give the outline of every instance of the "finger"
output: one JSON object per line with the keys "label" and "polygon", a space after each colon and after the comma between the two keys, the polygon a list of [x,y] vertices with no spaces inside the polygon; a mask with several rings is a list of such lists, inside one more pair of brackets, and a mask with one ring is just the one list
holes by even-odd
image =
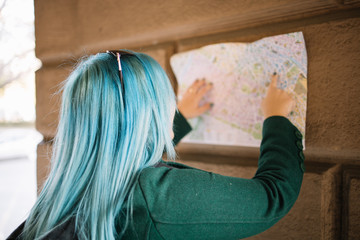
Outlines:
{"label": "finger", "polygon": [[187,93],[190,94],[197,94],[198,90],[200,89],[203,84],[203,80],[202,79],[200,80],[201,79],[196,79],[192,84],[187,90]]}
{"label": "finger", "polygon": [[199,90],[201,89],[207,85],[206,81],[203,77],[203,79],[201,79],[197,89],[197,91],[201,91]]}
{"label": "finger", "polygon": [[200,79],[196,79],[190,86],[191,87],[188,87],[185,93],[186,94],[192,94],[197,92],[197,88],[199,87],[197,87],[199,80]]}
{"label": "finger", "polygon": [[191,87],[192,88],[196,90],[198,90],[198,88],[200,88],[204,83],[204,79],[196,79],[196,82],[195,80]]}
{"label": "finger", "polygon": [[213,88],[213,84],[211,83],[207,84],[205,84],[207,85],[203,87],[198,91],[197,96],[197,97],[201,99],[202,98]]}
{"label": "finger", "polygon": [[213,105],[213,103],[207,103],[199,107],[198,108],[197,110],[199,114],[200,115],[211,109]]}
{"label": "finger", "polygon": [[275,87],[277,87],[278,75],[274,72],[273,76],[272,74],[270,86]]}

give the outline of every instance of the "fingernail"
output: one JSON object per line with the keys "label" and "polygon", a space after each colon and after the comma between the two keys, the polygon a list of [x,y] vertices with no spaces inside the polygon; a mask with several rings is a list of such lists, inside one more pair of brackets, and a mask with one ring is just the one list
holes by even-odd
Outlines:
{"label": "fingernail", "polygon": [[278,74],[276,73],[275,71],[273,74],[274,76]]}

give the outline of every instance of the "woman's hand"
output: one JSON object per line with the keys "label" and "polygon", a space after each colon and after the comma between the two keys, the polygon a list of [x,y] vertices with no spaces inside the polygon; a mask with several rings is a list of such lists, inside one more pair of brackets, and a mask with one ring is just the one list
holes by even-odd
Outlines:
{"label": "woman's hand", "polygon": [[200,106],[199,107],[200,102],[205,95],[212,89],[213,85],[212,83],[206,83],[205,79],[201,79],[203,80],[197,80],[190,86],[182,97],[182,100],[178,102],[178,108],[182,115],[187,119],[194,118],[199,116],[210,109],[211,108],[213,104],[211,103],[206,103]]}
{"label": "woman's hand", "polygon": [[284,91],[280,89],[277,88],[277,84],[278,76],[275,72],[272,76],[272,79],[265,98],[264,98],[262,103],[261,106],[262,111],[265,117],[265,119],[272,116],[282,116],[287,117],[288,115],[291,111],[294,105],[294,101],[290,95]]}

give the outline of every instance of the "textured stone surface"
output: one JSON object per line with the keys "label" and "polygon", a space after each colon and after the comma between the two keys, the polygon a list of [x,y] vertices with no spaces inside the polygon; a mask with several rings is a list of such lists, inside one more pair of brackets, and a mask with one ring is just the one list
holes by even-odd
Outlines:
{"label": "textured stone surface", "polygon": [[47,139],[54,138],[58,122],[58,112],[60,107],[61,101],[61,94],[59,91],[61,87],[61,83],[65,80],[70,72],[69,68],[61,66],[54,68],[43,68],[36,72],[36,129]]}
{"label": "textured stone surface", "polygon": [[[178,27],[195,25],[197,23],[203,23],[203,25],[207,22],[247,14],[250,16],[260,13],[267,12],[271,9],[283,9],[287,6],[297,6],[293,8],[294,12],[301,12],[301,10],[311,7],[317,10],[322,7],[327,8],[335,7],[336,5],[332,0],[323,1],[319,0],[304,1],[300,4],[294,0],[287,1],[287,4],[281,4],[281,1],[275,0],[259,0],[255,2],[247,0],[240,1],[236,0],[229,0],[225,1],[217,0],[210,1],[204,0],[195,1],[187,0],[160,1],[153,0],[144,2],[140,0],[126,1],[91,1],[79,0],[79,7],[77,12],[79,17],[79,25],[84,26],[88,25],[93,27],[79,28],[83,40],[82,44],[89,44],[107,41],[112,38],[123,38],[132,37],[137,40],[146,33],[154,35],[154,33],[166,34],[166,32]],[[154,38],[159,39],[160,35]],[[197,35],[195,31],[192,35]]]}
{"label": "textured stone surface", "polygon": [[48,57],[54,53],[66,54],[64,50],[79,54],[84,51],[97,52],[105,45],[112,48],[120,48],[138,46],[152,45],[184,38],[222,32],[274,22],[301,18],[338,10],[344,8],[349,8],[360,5],[359,3],[352,5],[343,5],[334,0],[304,0],[300,2],[295,0],[282,1],[276,0],[259,0],[255,1],[245,0],[228,0],[224,1],[218,0],[201,0],[197,1],[187,0],[158,1],[154,0],[146,1],[136,0],[130,1],[98,0],[90,1],[80,0],[74,1],[68,0],[62,1],[58,0],[48,1],[40,0],[35,2],[35,12],[37,17],[36,26],[39,34],[48,34],[41,39],[41,44],[37,50],[38,56]]}
{"label": "textured stone surface", "polygon": [[41,0],[37,1],[34,1],[35,7],[35,24],[36,46],[36,56],[42,60],[53,61],[53,59],[63,59],[69,57],[77,46],[81,36],[77,34],[77,1],[70,0],[60,1],[48,1]]}
{"label": "textured stone surface", "polygon": [[37,187],[38,193],[40,192],[45,181],[50,171],[50,162],[52,151],[51,145],[48,143],[42,142],[38,144],[37,151]]}
{"label": "textured stone surface", "polygon": [[360,43],[359,39],[360,33],[360,18],[335,22],[325,23],[318,26],[312,26],[307,28],[305,33],[310,32],[305,37],[309,54],[308,97],[307,125],[306,129],[307,135],[307,146],[315,148],[325,149],[342,152],[351,151],[359,151],[360,133],[360,106],[355,99],[359,99],[360,93],[359,77],[360,75]]}
{"label": "textured stone surface", "polygon": [[346,220],[347,226],[343,226],[346,228],[347,238],[345,239],[360,239],[360,170],[357,171],[353,171],[349,174],[348,179],[349,180],[345,182],[348,184],[348,190],[347,197],[349,198],[344,200],[348,203],[344,205],[347,206],[347,213],[348,215]]}
{"label": "textured stone surface", "polygon": [[341,186],[342,182],[341,177],[341,165],[338,164],[331,168],[322,175],[321,201],[321,212],[320,227],[322,235],[322,239],[332,239],[336,240],[341,238],[341,204]]}

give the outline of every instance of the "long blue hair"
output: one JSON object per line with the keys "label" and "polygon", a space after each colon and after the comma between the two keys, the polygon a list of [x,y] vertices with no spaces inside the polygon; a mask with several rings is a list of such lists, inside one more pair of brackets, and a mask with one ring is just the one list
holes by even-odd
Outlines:
{"label": "long blue hair", "polygon": [[[160,161],[165,150],[169,159],[175,159],[175,153],[170,134],[172,125],[171,116],[176,107],[175,96],[167,75],[158,63],[148,55],[134,52],[134,55],[121,55],[121,62],[124,84],[124,93],[122,90],[116,58],[110,54],[100,53],[89,57],[81,61],[67,79],[64,85],[58,130],[54,142],[50,174],[26,222],[23,237],[27,239],[40,239],[62,223],[75,219],[76,231],[80,239],[112,239],[119,238],[131,221],[132,211],[132,202],[135,183],[142,169],[154,165]],[[120,215],[126,215],[122,223],[118,223]]]}

